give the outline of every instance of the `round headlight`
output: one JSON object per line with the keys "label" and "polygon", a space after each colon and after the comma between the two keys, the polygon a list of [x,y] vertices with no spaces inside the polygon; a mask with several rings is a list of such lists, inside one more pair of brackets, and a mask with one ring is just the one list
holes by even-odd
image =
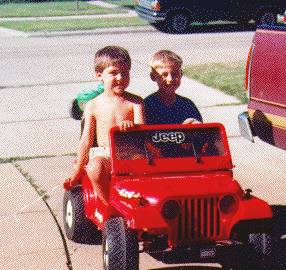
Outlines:
{"label": "round headlight", "polygon": [[162,211],[163,216],[167,219],[171,220],[177,217],[180,213],[180,207],[177,201],[173,200],[169,200],[163,204]]}
{"label": "round headlight", "polygon": [[236,210],[237,204],[237,202],[233,195],[226,195],[220,199],[219,206],[221,212],[225,214],[228,214]]}

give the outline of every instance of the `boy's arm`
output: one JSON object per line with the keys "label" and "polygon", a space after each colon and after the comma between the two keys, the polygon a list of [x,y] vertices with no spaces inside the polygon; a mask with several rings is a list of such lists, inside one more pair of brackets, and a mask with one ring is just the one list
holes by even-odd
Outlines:
{"label": "boy's arm", "polygon": [[184,121],[183,120],[183,124],[204,123],[203,122],[203,120],[201,114],[199,110],[194,103],[190,100],[186,98],[185,98],[181,101],[184,101],[184,104],[181,106],[184,107],[185,117],[186,117]]}
{"label": "boy's arm", "polygon": [[85,122],[83,131],[79,144],[77,154],[77,160],[76,169],[77,167],[80,169],[84,167],[88,162],[89,151],[93,144],[96,125],[96,121],[95,117],[93,113],[93,103],[88,102],[85,110],[84,115]]}
{"label": "boy's arm", "polygon": [[134,124],[140,124],[138,125],[145,124],[146,124],[145,113],[145,108],[143,100],[139,104],[135,104],[134,107]]}
{"label": "boy's arm", "polygon": [[70,177],[65,180],[64,184],[63,184],[65,189],[70,189],[74,186],[78,184],[82,173],[83,173],[85,166],[88,162],[89,151],[93,144],[95,128],[96,126],[96,121],[95,117],[92,112],[92,103],[87,103],[87,105],[84,113],[85,123],[83,132],[78,146],[76,162],[74,169],[74,171]]}
{"label": "boy's arm", "polygon": [[129,129],[133,128],[135,124],[141,125],[146,123],[145,116],[145,112],[144,105],[143,101],[140,103],[133,104],[133,109],[134,117],[133,121],[127,120],[121,122],[119,126],[121,131],[126,131]]}

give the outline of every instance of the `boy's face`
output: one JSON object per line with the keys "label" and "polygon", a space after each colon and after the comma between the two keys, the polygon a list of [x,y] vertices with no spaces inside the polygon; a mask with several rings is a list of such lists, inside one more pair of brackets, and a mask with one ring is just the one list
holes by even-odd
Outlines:
{"label": "boy's face", "polygon": [[170,65],[156,68],[156,69],[151,72],[151,78],[152,80],[157,82],[159,89],[159,91],[163,91],[167,94],[174,94],[176,90],[180,85],[182,76],[182,71],[180,66],[173,64],[175,65]]}
{"label": "boy's face", "polygon": [[116,63],[111,65],[103,70],[103,72],[96,72],[96,75],[98,79],[104,83],[104,91],[108,91],[110,90],[114,93],[120,95],[124,92],[127,87],[128,87],[130,79],[130,70],[128,65],[120,63]]}

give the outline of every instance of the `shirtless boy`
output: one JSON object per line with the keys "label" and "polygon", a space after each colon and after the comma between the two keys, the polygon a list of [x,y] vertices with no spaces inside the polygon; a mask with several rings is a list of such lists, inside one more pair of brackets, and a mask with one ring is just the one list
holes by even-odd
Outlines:
{"label": "shirtless boy", "polygon": [[[86,170],[87,175],[92,182],[97,194],[102,201],[107,204],[109,196],[110,178],[110,158],[108,134],[109,130],[115,126],[119,126],[121,131],[125,131],[131,128],[136,124],[145,124],[144,111],[144,103],[142,98],[125,91],[129,84],[130,78],[131,59],[128,53],[125,49],[114,46],[108,46],[98,51],[95,56],[95,72],[98,80],[102,81],[104,85],[104,91],[102,94],[88,102],[84,111],[85,123],[83,133],[79,143],[75,168],[72,174],[63,184],[64,188],[68,190],[79,183],[82,173]],[[93,143],[95,131],[96,132],[98,148],[91,149]]]}
{"label": "shirtless boy", "polygon": [[181,58],[173,52],[168,50],[163,50],[154,54],[150,61],[151,71],[150,75],[152,80],[158,84],[158,91],[145,98],[145,102],[146,118],[147,124],[182,124],[180,123],[186,124],[202,122],[202,117],[199,111],[195,105],[191,100],[176,94],[176,91],[180,86],[183,73],[182,72],[182,64],[183,62]]}

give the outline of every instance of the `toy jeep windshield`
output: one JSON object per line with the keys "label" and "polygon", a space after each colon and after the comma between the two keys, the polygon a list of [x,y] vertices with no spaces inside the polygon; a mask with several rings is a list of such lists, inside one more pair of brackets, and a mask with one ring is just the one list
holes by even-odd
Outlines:
{"label": "toy jeep windshield", "polygon": [[[170,129],[166,128],[165,130],[140,130],[126,133],[116,132],[113,138],[114,142],[113,161],[113,167],[116,174],[121,174],[120,170],[124,167],[133,174],[139,174],[171,172],[190,172],[190,161],[194,162],[191,171],[201,170],[197,168],[202,166],[200,156],[216,157],[216,161],[227,159],[220,131],[218,128],[203,129]],[[211,158],[205,160],[204,166],[212,166]],[[125,170],[124,173],[130,173]],[[231,162],[229,159],[225,161]]]}
{"label": "toy jeep windshield", "polygon": [[110,131],[111,165],[112,165],[109,203],[105,206],[96,195],[89,179],[84,174],[80,185],[65,193],[64,200],[64,220],[65,230],[68,238],[76,242],[85,243],[92,243],[99,242],[102,232],[103,258],[104,269],[139,269],[139,252],[147,252],[151,255],[175,252],[179,249],[187,250],[189,256],[205,259],[209,257],[215,257],[222,246],[253,246],[256,251],[264,257],[269,255],[271,239],[270,235],[273,215],[271,208],[267,203],[251,194],[249,190],[245,192],[233,178],[232,170],[233,166],[224,127],[220,124],[195,124],[185,125],[139,126],[127,132],[122,132],[116,127]]}

